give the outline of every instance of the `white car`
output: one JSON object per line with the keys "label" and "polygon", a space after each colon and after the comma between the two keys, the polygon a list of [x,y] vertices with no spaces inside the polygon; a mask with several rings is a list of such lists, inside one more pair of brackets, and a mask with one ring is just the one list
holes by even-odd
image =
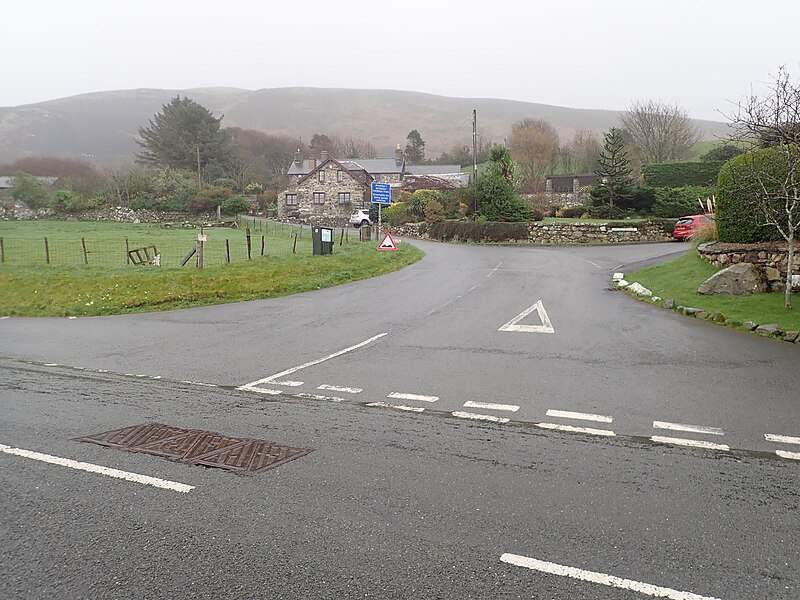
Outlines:
{"label": "white car", "polygon": [[371,226],[372,222],[369,209],[358,209],[350,216],[349,220],[349,224],[350,224],[357,228],[363,225],[366,226]]}

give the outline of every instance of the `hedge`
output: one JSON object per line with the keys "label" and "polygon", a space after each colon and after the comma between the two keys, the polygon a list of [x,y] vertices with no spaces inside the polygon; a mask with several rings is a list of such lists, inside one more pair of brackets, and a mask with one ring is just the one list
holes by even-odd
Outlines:
{"label": "hedge", "polygon": [[657,187],[710,186],[714,185],[724,161],[707,161],[705,162],[661,163],[648,164],[641,167],[642,176],[645,184],[650,186]]}
{"label": "hedge", "polygon": [[503,242],[509,240],[527,240],[529,232],[527,224],[519,222],[457,221],[442,221],[444,222],[426,223],[422,230],[428,233],[432,238],[442,241],[451,241],[455,240],[477,242]]}

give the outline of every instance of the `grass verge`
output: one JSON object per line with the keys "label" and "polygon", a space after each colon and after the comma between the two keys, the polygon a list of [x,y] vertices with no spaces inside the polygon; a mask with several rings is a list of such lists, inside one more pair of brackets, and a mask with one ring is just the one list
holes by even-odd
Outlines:
{"label": "grass verge", "polygon": [[719,269],[700,258],[695,252],[691,251],[675,259],[658,265],[644,268],[624,275],[628,282],[638,282],[662,299],[672,299],[678,305],[702,309],[710,315],[720,311],[730,326],[738,326],[748,321],[759,324],[775,324],[784,331],[800,331],[800,310],[787,310],[784,306],[784,296],[782,292],[744,296],[714,295],[702,295],[697,293],[697,288]]}

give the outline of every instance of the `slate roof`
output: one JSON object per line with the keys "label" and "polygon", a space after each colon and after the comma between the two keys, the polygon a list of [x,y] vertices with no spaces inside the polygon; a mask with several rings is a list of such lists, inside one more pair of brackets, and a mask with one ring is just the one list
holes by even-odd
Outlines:
{"label": "slate roof", "polygon": [[406,172],[412,175],[423,176],[439,176],[457,174],[461,173],[461,165],[406,165]]}
{"label": "slate roof", "polygon": [[585,174],[576,174],[554,175],[548,176],[547,180],[551,182],[553,192],[572,192],[574,179],[578,180],[579,187],[598,184],[600,181],[600,177],[594,173],[587,173]]}

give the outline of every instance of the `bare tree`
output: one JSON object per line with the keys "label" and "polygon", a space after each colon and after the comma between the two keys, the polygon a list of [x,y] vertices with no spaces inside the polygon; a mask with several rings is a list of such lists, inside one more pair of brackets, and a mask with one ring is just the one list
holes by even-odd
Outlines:
{"label": "bare tree", "polygon": [[598,135],[591,130],[583,129],[579,129],[575,133],[570,141],[563,150],[565,155],[564,162],[568,170],[578,173],[592,173],[598,168],[598,157],[603,149],[603,143]]}
{"label": "bare tree", "polygon": [[518,165],[523,182],[541,181],[552,172],[559,160],[559,137],[557,131],[550,123],[540,119],[527,118],[513,125],[509,142],[511,156]]}
{"label": "bare tree", "polygon": [[377,158],[377,152],[375,148],[369,141],[358,138],[349,137],[336,144],[341,148],[342,158],[356,159],[360,158],[367,159]]}
{"label": "bare tree", "polygon": [[735,131],[733,139],[736,143],[751,150],[731,164],[732,175],[756,191],[754,199],[763,218],[762,224],[775,227],[788,245],[785,296],[786,309],[792,309],[791,301],[796,238],[800,228],[800,82],[793,82],[784,66],[780,67],[778,74],[770,85],[768,94],[763,97],[752,95],[739,103],[737,113],[729,119]]}
{"label": "bare tree", "polygon": [[701,136],[700,132],[693,124],[686,111],[677,105],[653,100],[636,101],[624,112],[620,115],[620,122],[625,135],[639,157],[645,163],[658,163],[678,160],[686,157],[692,146],[698,142]]}

